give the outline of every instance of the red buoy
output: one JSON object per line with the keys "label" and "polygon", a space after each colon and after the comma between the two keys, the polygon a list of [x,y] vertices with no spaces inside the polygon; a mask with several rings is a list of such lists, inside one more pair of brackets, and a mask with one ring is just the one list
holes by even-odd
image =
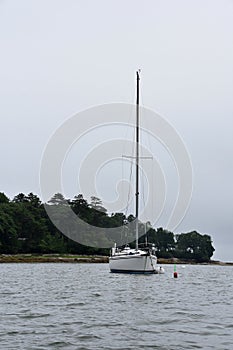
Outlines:
{"label": "red buoy", "polygon": [[174,278],[178,278],[178,274],[175,270],[174,274]]}

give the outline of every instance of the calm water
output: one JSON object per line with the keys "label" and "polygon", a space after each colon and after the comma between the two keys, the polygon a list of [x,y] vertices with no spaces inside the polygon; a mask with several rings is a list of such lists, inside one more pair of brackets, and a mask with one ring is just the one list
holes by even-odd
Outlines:
{"label": "calm water", "polygon": [[140,275],[121,275],[109,273],[108,264],[1,264],[0,305],[0,349],[47,349],[87,350],[98,349],[114,350],[121,349],[152,349],[171,350],[204,349],[229,350],[233,348],[233,268],[216,266],[176,266],[179,274],[178,279],[173,279],[173,265],[165,266],[166,274],[146,276]]}

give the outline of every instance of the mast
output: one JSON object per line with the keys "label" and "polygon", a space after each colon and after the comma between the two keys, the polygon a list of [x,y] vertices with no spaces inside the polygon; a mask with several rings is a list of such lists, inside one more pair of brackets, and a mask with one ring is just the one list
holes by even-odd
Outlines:
{"label": "mast", "polygon": [[140,77],[139,75],[140,71],[139,69],[136,73],[136,79],[137,83],[136,92],[136,190],[135,194],[136,200],[136,250],[138,250],[138,225],[139,205],[139,85]]}

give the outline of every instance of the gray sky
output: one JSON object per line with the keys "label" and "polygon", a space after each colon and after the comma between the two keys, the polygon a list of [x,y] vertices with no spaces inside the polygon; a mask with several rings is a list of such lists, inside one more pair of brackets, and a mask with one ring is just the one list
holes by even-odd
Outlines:
{"label": "gray sky", "polygon": [[216,250],[215,259],[233,261],[232,247],[233,243],[232,182],[233,174],[232,141],[233,87],[233,1],[229,0],[149,0],[145,1],[73,0],[8,1],[0,0],[0,70],[1,162],[0,189],[11,198],[19,192],[33,192],[40,195],[39,182],[40,163],[45,146],[53,133],[68,117],[89,107],[114,102],[134,103],[135,69],[142,68],[143,105],[156,111],[170,122],[181,136],[190,154],[194,175],[194,186],[192,200],[187,214],[176,231],[185,232],[194,229],[212,236]]}

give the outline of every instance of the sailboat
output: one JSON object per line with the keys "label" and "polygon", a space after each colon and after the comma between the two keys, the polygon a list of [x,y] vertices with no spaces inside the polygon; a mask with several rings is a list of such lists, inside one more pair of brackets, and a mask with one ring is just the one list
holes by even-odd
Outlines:
{"label": "sailboat", "polygon": [[163,268],[157,266],[157,259],[155,249],[155,245],[150,245],[146,243],[143,247],[139,249],[138,237],[139,229],[139,218],[138,220],[139,212],[139,162],[140,158],[139,151],[139,134],[140,130],[139,121],[139,91],[140,75],[140,71],[136,71],[136,127],[135,131],[136,141],[136,187],[135,195],[136,205],[135,204],[136,212],[135,219],[136,229],[136,233],[135,248],[130,248],[128,245],[122,248],[118,248],[115,243],[114,247],[111,250],[111,255],[109,258],[109,266],[111,272],[120,273],[139,273],[144,274],[161,273],[163,272]]}

